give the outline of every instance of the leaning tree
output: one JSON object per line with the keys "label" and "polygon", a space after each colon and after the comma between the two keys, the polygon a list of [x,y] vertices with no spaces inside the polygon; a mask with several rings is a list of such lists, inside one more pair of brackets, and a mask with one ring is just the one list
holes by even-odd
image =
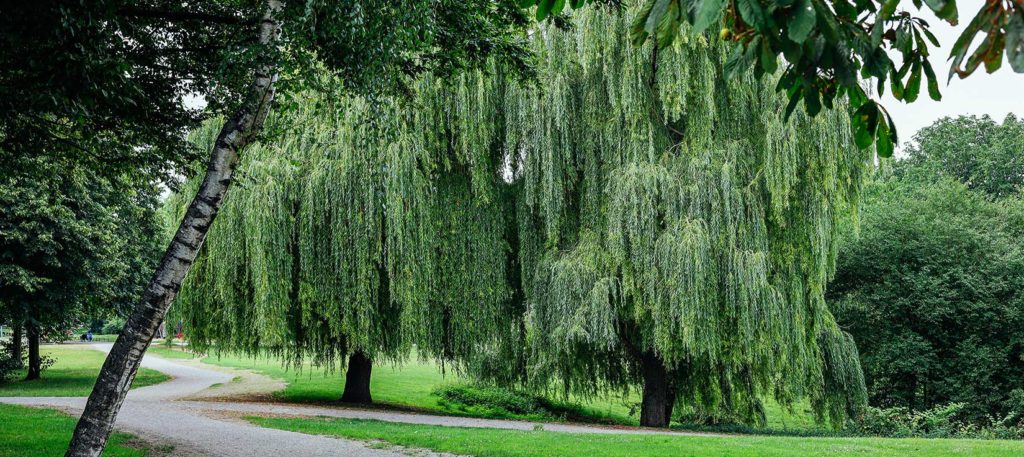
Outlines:
{"label": "leaning tree", "polygon": [[[269,128],[283,132],[273,140],[254,144],[240,164],[240,187],[226,199],[218,225],[212,229],[172,312],[184,322],[193,348],[200,351],[214,350],[276,355],[288,363],[347,367],[343,402],[371,402],[369,386],[372,362],[403,362],[415,346],[418,356],[465,364],[514,323],[505,268],[509,249],[503,238],[504,216],[494,197],[503,183],[496,171],[496,154],[486,147],[450,147],[464,136],[446,124],[447,103],[425,103],[428,93],[442,91],[445,85],[429,77],[415,87],[421,103],[371,106],[363,98],[296,95],[297,110],[271,119]],[[176,226],[184,210],[184,202],[176,195],[169,204]],[[210,142],[215,131],[207,127],[195,135],[196,142]]]}
{"label": "leaning tree", "polygon": [[727,49],[718,38],[686,33],[665,48],[630,46],[627,14],[581,13],[570,30],[547,26],[534,35],[542,93],[517,85],[489,92],[502,101],[481,106],[503,112],[475,117],[506,120],[504,126],[491,129],[491,141],[500,141],[511,156],[509,176],[521,186],[518,216],[520,247],[532,381],[584,395],[641,388],[641,425],[667,426],[675,405],[688,405],[747,421],[763,421],[762,398],[773,397],[785,405],[809,397],[818,414],[837,423],[865,403],[864,384],[853,339],[838,328],[824,301],[825,286],[834,269],[836,220],[855,207],[863,173],[874,154],[854,146],[845,114],[838,109],[812,118],[798,108],[789,124],[785,120],[786,99],[775,92],[776,77],[759,78],[749,71],[727,78]]}
{"label": "leaning tree", "polygon": [[[126,81],[123,89],[90,84],[89,79],[103,73],[90,66],[68,65],[85,76],[70,78],[124,101],[125,93],[144,96],[113,106],[111,115],[96,120],[80,105],[99,96],[75,97],[73,90],[68,100],[72,122],[80,118],[130,125],[123,114],[124,105],[147,105],[147,96],[164,106],[192,90],[208,98],[210,108],[226,116],[209,153],[206,171],[171,242],[107,358],[77,426],[66,456],[99,456],[145,352],[198,253],[232,183],[240,155],[260,134],[280,86],[321,88],[315,75],[328,71],[346,92],[375,95],[404,91],[408,76],[431,70],[446,72],[474,66],[493,56],[521,70],[527,69],[525,52],[519,44],[521,27],[527,23],[524,15],[512,0],[477,0],[465,2],[390,2],[370,0],[342,3],[313,1],[249,0],[234,2],[133,1],[109,0],[99,8],[74,2],[48,4],[18,12],[27,18],[43,17],[49,21],[56,49],[67,49],[74,63],[88,62]],[[134,83],[157,82],[161,91],[147,91]],[[24,57],[33,64],[45,63],[47,58],[30,53]],[[174,118],[181,110],[161,111],[159,119]],[[23,42],[26,38],[19,27],[13,35]],[[65,121],[64,117],[38,119],[42,122]],[[86,37],[90,47],[75,46]],[[148,152],[148,144],[140,144],[137,151]],[[17,71],[32,70],[36,67],[19,67]],[[148,124],[133,123],[141,129]]]}

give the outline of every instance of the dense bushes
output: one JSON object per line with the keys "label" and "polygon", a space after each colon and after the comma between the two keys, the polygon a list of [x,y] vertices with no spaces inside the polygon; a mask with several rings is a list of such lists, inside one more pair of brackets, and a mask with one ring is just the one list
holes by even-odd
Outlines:
{"label": "dense bushes", "polygon": [[10,380],[18,370],[22,368],[26,362],[25,357],[26,353],[15,354],[15,350],[13,350],[14,340],[0,341],[0,383]]}
{"label": "dense bushes", "polygon": [[[883,408],[869,407],[860,421],[854,422],[850,430],[859,435],[895,437],[962,438],[1001,439],[1024,439],[1024,409],[1013,410],[1002,416],[990,416],[982,420],[968,422],[963,419],[966,404],[962,403],[949,403],[925,410],[915,411],[905,407]],[[1024,391],[1017,389],[1013,395],[1024,398]]]}
{"label": "dense bushes", "polygon": [[502,417],[531,416],[540,419],[549,419],[553,418],[552,412],[545,408],[546,400],[541,397],[498,387],[466,385],[448,385],[438,389],[433,393],[440,397],[439,403],[447,409],[465,412],[472,412],[489,417]]}
{"label": "dense bushes", "polygon": [[100,333],[110,335],[116,335],[120,333],[123,328],[125,324],[125,319],[118,317],[113,317],[105,322],[102,328]]}
{"label": "dense bushes", "polygon": [[928,183],[905,178],[882,179],[867,188],[861,212],[860,235],[850,234],[840,248],[838,271],[830,289],[831,303],[840,324],[856,338],[872,405],[885,408],[900,407],[923,412],[950,403],[963,403],[958,417],[978,425],[992,422],[989,417],[1003,417],[1013,409],[1011,392],[1024,383],[1024,292],[1024,236],[1024,206],[1016,197],[997,200],[949,179]]}
{"label": "dense bushes", "polygon": [[492,418],[521,419],[541,421],[558,421],[569,420],[590,422],[619,423],[619,420],[604,416],[593,411],[585,411],[583,407],[577,404],[567,404],[551,400],[543,396],[486,384],[466,384],[464,385],[446,385],[435,390],[433,394],[439,397],[439,404],[445,409],[455,413]]}

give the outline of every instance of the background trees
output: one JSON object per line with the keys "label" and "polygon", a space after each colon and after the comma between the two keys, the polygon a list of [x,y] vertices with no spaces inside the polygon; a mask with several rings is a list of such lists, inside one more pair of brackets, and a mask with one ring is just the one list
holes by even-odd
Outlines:
{"label": "background trees", "polygon": [[1024,178],[1024,122],[1011,113],[1000,124],[988,117],[962,116],[955,118],[944,118],[918,132],[907,148],[908,159],[897,161],[893,170],[898,174],[911,177],[917,181],[929,182],[946,178],[960,181],[971,189],[976,189],[996,198],[1019,194]]}
{"label": "background trees", "polygon": [[1024,204],[1015,197],[992,202],[982,192],[969,190],[966,185],[947,179],[928,184],[906,178],[887,178],[868,186],[860,218],[860,236],[847,236],[841,246],[838,271],[829,291],[840,323],[857,339],[872,403],[883,407],[902,406],[921,411],[947,402],[964,402],[967,418],[978,422],[988,414],[999,415],[1010,411],[1007,402],[1024,377],[1024,297],[1019,293],[1024,283],[1024,255],[1022,247]]}
{"label": "background trees", "polygon": [[152,268],[155,242],[159,226],[155,217],[156,189],[152,184],[132,183],[133,192],[124,192],[125,183],[113,181],[127,177],[99,177],[88,168],[71,166],[48,158],[24,156],[8,162],[0,177],[0,311],[6,322],[23,327],[28,340],[28,379],[39,379],[42,361],[39,352],[40,339],[48,337],[62,339],[92,313],[113,312],[138,293]]}
{"label": "background trees", "polygon": [[907,147],[909,158],[895,162],[868,187],[861,213],[859,233],[849,229],[843,238],[836,277],[829,289],[841,324],[857,337],[872,403],[882,406],[900,406],[921,410],[950,402],[964,402],[968,420],[981,421],[989,414],[998,416],[1011,412],[1024,372],[1021,325],[1024,309],[1021,237],[1024,232],[1024,205],[1020,199],[1024,130],[1021,122],[1011,115],[1000,124],[986,117],[943,118],[920,132]]}

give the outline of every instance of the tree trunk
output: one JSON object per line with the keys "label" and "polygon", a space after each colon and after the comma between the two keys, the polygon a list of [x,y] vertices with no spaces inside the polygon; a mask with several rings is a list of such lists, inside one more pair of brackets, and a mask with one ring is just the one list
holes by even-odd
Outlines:
{"label": "tree trunk", "polygon": [[[250,143],[261,130],[273,99],[278,75],[275,59],[268,59],[270,63],[262,64],[256,69],[254,81],[249,88],[245,101],[236,113],[225,121],[212,150],[205,177],[144,293],[125,325],[106,360],[73,435],[66,457],[97,457],[102,453],[119,411],[144,354],[195,259],[220,208],[238,162],[238,153]],[[282,8],[282,0],[266,0],[266,9],[259,24],[259,43],[273,54],[282,30],[280,20],[276,15]]]}
{"label": "tree trunk", "polygon": [[38,325],[32,324],[27,324],[28,350],[28,370],[25,380],[36,380],[41,378],[41,358],[39,349],[40,343],[40,330]]}
{"label": "tree trunk", "polygon": [[341,401],[348,403],[372,403],[372,399],[370,391],[370,382],[372,367],[372,361],[362,351],[357,351],[350,356],[346,374],[346,381]]}
{"label": "tree trunk", "polygon": [[23,350],[23,326],[20,324],[15,324],[12,329],[12,335],[11,356],[19,368],[22,364]]}
{"label": "tree trunk", "polygon": [[655,427],[668,427],[675,400],[675,392],[671,385],[668,373],[659,357],[649,351],[644,354],[642,361],[644,383],[643,387],[640,422],[640,426]]}

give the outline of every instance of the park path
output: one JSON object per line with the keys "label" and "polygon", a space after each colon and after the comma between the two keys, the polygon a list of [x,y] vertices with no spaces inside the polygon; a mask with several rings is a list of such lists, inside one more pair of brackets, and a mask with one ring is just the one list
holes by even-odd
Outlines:
{"label": "park path", "polygon": [[[237,372],[219,367],[215,370],[196,363],[185,363],[146,354],[142,365],[170,375],[172,379],[166,382],[130,391],[116,422],[117,429],[136,433],[144,437],[175,445],[175,456],[211,456],[240,457],[271,456],[390,456],[438,456],[427,451],[371,448],[362,442],[258,427],[240,419],[246,415],[323,416],[430,425],[521,430],[534,430],[539,424],[546,431],[575,433],[692,435],[717,436],[722,435],[688,432],[676,432],[652,429],[606,427],[574,424],[485,419],[375,410],[262,402],[208,401],[189,400],[214,385],[231,382]],[[0,397],[0,403],[55,407],[78,413],[84,408],[85,398],[67,397]],[[109,351],[111,343],[92,344],[93,349]]]}
{"label": "park path", "polygon": [[[201,407],[176,400],[207,389],[214,384],[229,382],[234,376],[228,373],[190,366],[146,354],[142,365],[172,376],[171,380],[152,386],[131,390],[118,416],[115,427],[119,430],[133,432],[145,438],[175,446],[173,456],[190,457],[220,456],[229,457],[283,456],[293,457],[310,456],[345,456],[390,457],[406,455],[395,451],[370,448],[363,442],[263,428],[248,423],[239,419],[212,415]],[[87,399],[78,397],[0,397],[0,402],[32,406],[56,407],[79,415]],[[112,344],[93,344],[96,349],[108,352]]]}

